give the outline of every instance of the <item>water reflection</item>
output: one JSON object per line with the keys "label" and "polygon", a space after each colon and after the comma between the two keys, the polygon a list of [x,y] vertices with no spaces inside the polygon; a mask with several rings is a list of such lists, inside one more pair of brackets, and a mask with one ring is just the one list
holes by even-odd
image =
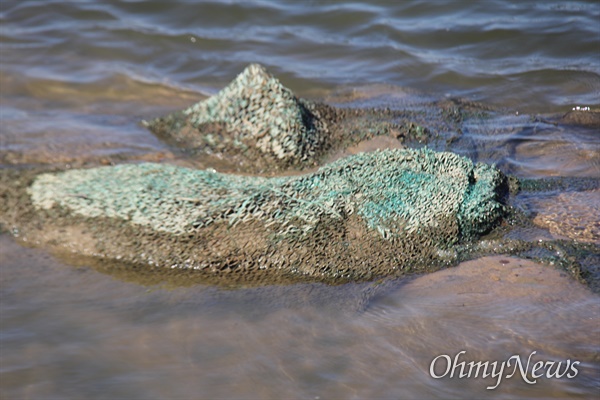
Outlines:
{"label": "water reflection", "polygon": [[2,371],[3,393],[7,398],[74,397],[97,398],[216,398],[220,397],[301,398],[368,398],[479,397],[489,394],[485,387],[494,384],[494,379],[431,379],[428,368],[434,357],[466,350],[470,360],[504,361],[516,353],[525,358],[535,350],[539,359],[562,361],[568,359],[581,361],[580,374],[574,379],[540,379],[536,385],[527,385],[518,376],[504,380],[495,392],[507,398],[538,397],[586,397],[598,390],[600,317],[598,297],[559,271],[516,258],[490,257],[425,276],[382,284],[371,283],[329,287],[320,284],[226,290],[202,286],[172,289],[121,282],[90,269],[66,266],[42,251],[20,247],[6,236],[1,236],[2,289]]}

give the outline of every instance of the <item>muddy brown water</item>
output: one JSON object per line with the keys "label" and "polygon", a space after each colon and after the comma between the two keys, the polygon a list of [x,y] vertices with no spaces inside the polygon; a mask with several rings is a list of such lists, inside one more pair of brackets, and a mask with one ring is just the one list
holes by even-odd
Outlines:
{"label": "muddy brown water", "polygon": [[[507,112],[495,135],[485,134],[471,125],[455,149],[476,160],[495,163],[504,171],[522,177],[600,177],[600,139],[597,128],[530,122],[537,115],[563,114],[577,107],[600,107],[600,5],[593,1],[548,1],[538,4],[501,1],[437,3],[372,1],[303,3],[254,1],[232,4],[228,2],[115,2],[0,2],[0,163],[2,168],[59,167],[147,160],[197,166],[144,129],[138,122],[183,108],[221,88],[250,62],[263,63],[298,95],[334,103],[368,107],[387,106],[415,109],[428,102],[455,97],[484,102]],[[99,268],[84,260],[47,253],[5,233],[0,234],[0,399],[11,399],[330,398],[594,398],[600,391],[600,298],[559,269],[507,256],[483,258],[425,276],[335,286],[304,284],[230,289],[195,283],[186,286],[153,280],[151,276]],[[576,378],[542,378],[530,385],[517,373],[489,391],[493,378],[432,378],[429,369],[434,357],[465,352],[466,360],[502,362],[515,355],[553,362],[580,361]],[[598,237],[598,190],[520,198],[536,215],[539,239]],[[392,138],[377,138],[332,157],[399,145]]]}

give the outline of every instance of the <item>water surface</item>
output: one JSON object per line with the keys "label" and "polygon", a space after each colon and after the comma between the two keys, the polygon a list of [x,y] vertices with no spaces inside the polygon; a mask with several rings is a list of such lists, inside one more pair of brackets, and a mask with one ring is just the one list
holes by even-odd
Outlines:
{"label": "water surface", "polygon": [[[507,112],[495,135],[482,134],[475,125],[470,128],[461,151],[478,161],[493,162],[506,172],[529,178],[555,176],[600,177],[600,137],[594,129],[531,123],[532,116],[565,113],[576,107],[600,108],[600,5],[597,1],[486,2],[290,1],[153,1],[110,1],[1,1],[0,6],[0,163],[4,168],[29,167],[39,164],[77,165],[90,159],[107,163],[128,159],[185,163],[178,154],[139,125],[139,121],[177,110],[219,90],[249,63],[260,62],[300,96],[370,106],[385,104],[417,108],[423,103],[455,96],[482,102]],[[489,258],[416,279],[339,286],[305,285],[227,290],[197,284],[176,288],[153,281],[102,273],[78,262],[22,246],[5,234],[0,237],[0,398],[181,398],[478,398],[492,394],[504,398],[593,397],[600,391],[600,299],[560,271],[513,258]],[[432,379],[428,370],[433,357],[463,350],[477,360],[502,361],[515,354],[526,357],[535,350],[541,360],[581,360],[580,374],[574,379],[543,379],[531,386],[514,376],[492,392],[485,389],[492,381],[479,379]],[[580,196],[560,195],[533,203],[540,215],[596,227],[597,191]],[[542,238],[556,237],[551,224]]]}

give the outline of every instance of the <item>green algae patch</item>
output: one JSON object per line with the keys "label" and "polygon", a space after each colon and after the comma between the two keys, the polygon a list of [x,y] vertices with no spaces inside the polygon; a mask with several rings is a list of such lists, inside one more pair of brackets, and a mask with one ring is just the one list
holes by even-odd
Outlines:
{"label": "green algae patch", "polygon": [[311,102],[298,98],[260,65],[252,63],[228,85],[217,94],[182,111],[147,123],[149,129],[162,136],[169,136],[188,148],[196,148],[207,149],[212,152],[226,152],[249,153],[254,158],[264,158],[277,165],[296,165],[313,159],[323,146],[328,131],[325,117],[320,112],[328,108],[323,105],[318,107]]}
{"label": "green algae patch", "polygon": [[[434,126],[439,127],[441,118],[438,109],[426,116],[421,112],[397,111],[387,109],[338,107],[298,97],[260,64],[251,64],[218,93],[187,108],[159,118],[142,122],[146,127],[160,138],[200,160],[211,160],[207,165],[217,164],[229,171],[239,171],[262,174],[290,170],[300,170],[324,164],[333,153],[374,137],[383,135],[392,137],[400,141],[411,140],[426,144]],[[425,122],[438,121],[427,127]]]}
{"label": "green algae patch", "polygon": [[257,270],[307,276],[317,280],[341,278],[358,279],[405,271],[432,268],[444,262],[444,250],[457,243],[471,240],[490,230],[506,212],[502,200],[506,186],[505,176],[492,166],[474,163],[459,155],[428,150],[396,149],[354,155],[334,162],[306,175],[270,178],[229,175],[210,170],[195,170],[163,164],[146,163],[94,168],[39,175],[28,190],[33,207],[66,225],[89,226],[95,255],[131,262],[174,268],[191,268],[207,272],[236,271],[242,275]]}

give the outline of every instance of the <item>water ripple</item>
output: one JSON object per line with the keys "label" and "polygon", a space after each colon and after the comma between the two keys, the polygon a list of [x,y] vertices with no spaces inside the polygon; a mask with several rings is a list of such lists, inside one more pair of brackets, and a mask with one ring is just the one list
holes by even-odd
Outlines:
{"label": "water ripple", "polygon": [[[4,71],[8,73],[53,77],[62,81],[80,81],[82,76],[105,77],[111,73],[110,63],[128,65],[137,73],[145,67],[147,79],[158,81],[165,79],[184,84],[194,84],[200,92],[209,87],[220,87],[250,62],[262,62],[279,74],[288,75],[299,84],[291,88],[300,92],[322,86],[383,82],[422,89],[463,95],[504,105],[518,102],[533,107],[559,108],[566,105],[562,97],[587,105],[598,104],[600,65],[598,57],[598,23],[600,5],[594,2],[550,2],[538,4],[502,1],[422,4],[416,1],[392,3],[382,1],[335,4],[317,1],[307,3],[263,1],[232,2],[208,1],[199,3],[150,1],[141,3],[112,0],[101,4],[93,2],[52,2],[52,8],[45,2],[6,2],[0,15],[3,27],[0,38]],[[588,86],[577,84],[587,73],[597,76]],[[541,86],[547,89],[528,97],[529,92]],[[567,82],[554,89],[551,84],[562,79]],[[570,79],[564,79],[563,71],[569,71]],[[502,86],[514,82],[509,91]]]}

